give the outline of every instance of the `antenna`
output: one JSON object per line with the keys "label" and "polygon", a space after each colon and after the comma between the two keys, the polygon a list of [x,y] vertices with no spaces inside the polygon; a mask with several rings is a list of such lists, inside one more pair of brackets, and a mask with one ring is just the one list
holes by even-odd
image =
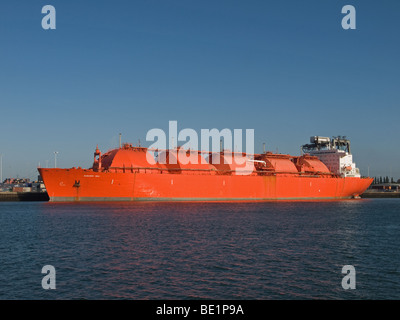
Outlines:
{"label": "antenna", "polygon": [[54,157],[55,155],[54,162],[54,168],[58,167],[57,166],[57,154],[60,152],[54,151]]}
{"label": "antenna", "polygon": [[119,148],[121,148],[121,133],[119,133]]}
{"label": "antenna", "polygon": [[266,145],[264,141],[263,146],[263,152],[265,155],[266,149]]}

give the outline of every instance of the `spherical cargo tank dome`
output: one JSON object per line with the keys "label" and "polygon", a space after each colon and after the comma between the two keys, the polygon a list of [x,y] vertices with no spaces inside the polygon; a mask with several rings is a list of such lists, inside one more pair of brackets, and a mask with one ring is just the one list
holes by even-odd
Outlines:
{"label": "spherical cargo tank dome", "polygon": [[102,156],[102,167],[106,169],[111,168],[131,168],[129,167],[138,168],[156,168],[157,165],[152,154],[146,148],[136,147],[122,147],[124,148],[115,149],[110,151],[106,153]]}
{"label": "spherical cargo tank dome", "polygon": [[283,154],[274,154],[269,152],[255,156],[257,170],[280,173],[284,174],[287,173],[298,173],[298,169],[293,161],[293,157],[291,155]]}
{"label": "spherical cargo tank dome", "polygon": [[221,174],[249,174],[249,171],[254,171],[253,163],[249,161],[250,159],[245,154],[236,152],[235,153],[231,152],[225,152],[219,153],[210,154],[207,159],[210,164]]}
{"label": "spherical cargo tank dome", "polygon": [[172,173],[190,173],[191,170],[196,170],[198,174],[202,171],[207,172],[207,174],[211,174],[209,170],[213,168],[204,158],[198,151],[179,149],[177,149],[172,151],[168,150],[161,151],[158,155],[157,159],[159,168],[164,168],[168,170]]}
{"label": "spherical cargo tank dome", "polygon": [[282,157],[267,157],[263,160],[267,162],[267,167],[273,167],[274,171],[278,172],[289,173],[297,173],[298,171],[295,165],[290,159],[289,157],[285,157],[281,156]]}
{"label": "spherical cargo tank dome", "polygon": [[331,173],[327,166],[316,157],[314,156],[302,156],[298,158],[297,162],[299,169],[299,171],[304,172],[314,172],[327,173]]}

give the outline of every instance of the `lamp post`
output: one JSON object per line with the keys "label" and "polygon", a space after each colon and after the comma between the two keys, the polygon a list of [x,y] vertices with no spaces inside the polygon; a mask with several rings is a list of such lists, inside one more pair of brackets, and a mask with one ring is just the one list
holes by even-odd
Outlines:
{"label": "lamp post", "polygon": [[2,160],[3,154],[0,154],[0,185],[3,181],[2,168]]}
{"label": "lamp post", "polygon": [[54,153],[55,158],[54,159],[54,168],[58,167],[57,166],[57,156],[58,152],[56,150]]}

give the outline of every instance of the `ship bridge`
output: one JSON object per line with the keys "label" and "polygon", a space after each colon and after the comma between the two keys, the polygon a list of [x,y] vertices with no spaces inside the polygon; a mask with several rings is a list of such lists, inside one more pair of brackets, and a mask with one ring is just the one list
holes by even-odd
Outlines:
{"label": "ship bridge", "polygon": [[344,177],[361,177],[360,172],[353,160],[350,147],[350,140],[345,137],[347,136],[337,136],[332,138],[317,136],[312,136],[310,139],[310,144],[306,144],[302,146],[302,152],[318,157],[318,159],[322,161],[331,172]]}

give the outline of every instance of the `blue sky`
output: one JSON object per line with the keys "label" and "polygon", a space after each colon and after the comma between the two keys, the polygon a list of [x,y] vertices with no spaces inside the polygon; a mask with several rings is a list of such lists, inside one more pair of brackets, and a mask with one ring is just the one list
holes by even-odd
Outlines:
{"label": "blue sky", "polygon": [[[311,135],[329,136],[346,135],[351,139],[354,159],[364,175],[369,171],[371,176],[380,175],[400,178],[399,120],[400,44],[398,37],[400,29],[400,1],[334,1],[200,0],[65,1],[7,0],[0,3],[0,152],[3,156],[3,177],[36,177],[36,166],[54,166],[54,151],[58,151],[58,167],[91,166],[96,143],[103,152],[117,146],[119,132],[125,142],[146,144],[146,132],[153,128],[168,130],[168,120],[178,120],[178,129],[192,128],[198,131],[202,128],[255,129],[255,151],[261,152],[264,141],[268,150],[299,155],[300,145],[308,142]],[[356,8],[357,30],[343,30],[341,8],[348,3]],[[56,30],[43,30],[41,9],[46,3],[56,7]]]}

